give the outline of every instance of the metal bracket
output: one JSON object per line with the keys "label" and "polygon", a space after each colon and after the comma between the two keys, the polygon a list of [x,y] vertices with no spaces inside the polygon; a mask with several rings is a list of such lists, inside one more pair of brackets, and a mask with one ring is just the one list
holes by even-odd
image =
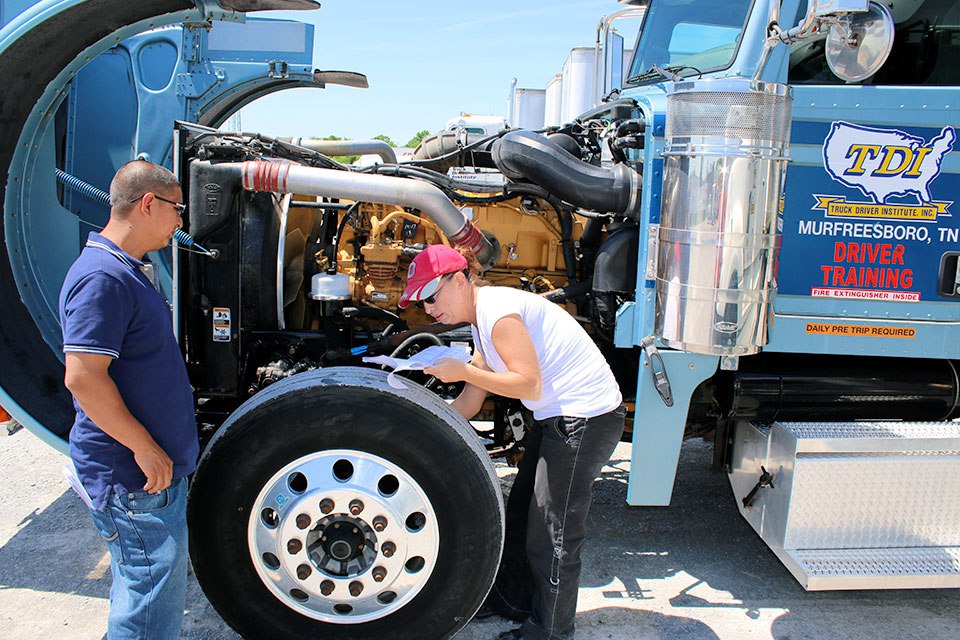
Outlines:
{"label": "metal bracket", "polygon": [[660,224],[648,224],[647,247],[646,280],[656,280],[658,266],[659,250],[659,230]]}
{"label": "metal bracket", "polygon": [[[218,21],[244,23],[246,19],[246,14],[242,11],[238,11],[232,8],[226,8],[217,0],[193,0],[201,13],[208,26],[214,21]],[[264,10],[270,7],[263,7]]]}
{"label": "metal bracket", "polygon": [[273,60],[268,62],[268,76],[273,79],[285,79],[289,77],[289,66],[286,61],[278,60]]}
{"label": "metal bracket", "polygon": [[182,73],[177,75],[177,95],[187,98],[197,98],[201,96],[211,88],[222,80],[218,75],[200,72],[202,73]]}
{"label": "metal bracket", "polygon": [[642,349],[647,355],[651,372],[655,387],[664,404],[669,407],[673,406],[673,400],[671,387],[663,361],[654,343],[654,336],[648,336],[642,340],[640,345]]}
{"label": "metal bracket", "polygon": [[198,62],[200,58],[201,38],[201,29],[205,30],[204,25],[185,25],[182,31],[181,59],[187,62],[193,63]]}
{"label": "metal bracket", "polygon": [[738,370],[739,364],[739,356],[726,356],[721,358],[720,365],[720,369],[724,371],[734,371]]}

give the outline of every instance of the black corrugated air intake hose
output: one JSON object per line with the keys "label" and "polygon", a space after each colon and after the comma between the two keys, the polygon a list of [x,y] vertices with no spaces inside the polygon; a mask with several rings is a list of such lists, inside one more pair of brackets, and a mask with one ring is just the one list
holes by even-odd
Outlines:
{"label": "black corrugated air intake hose", "polygon": [[640,203],[640,175],[625,164],[618,164],[608,168],[598,167],[580,160],[544,136],[528,131],[515,131],[507,134],[495,143],[492,149],[493,160],[500,171],[512,180],[525,180],[538,185],[565,201],[582,208],[600,212],[620,214],[631,217],[637,217]]}

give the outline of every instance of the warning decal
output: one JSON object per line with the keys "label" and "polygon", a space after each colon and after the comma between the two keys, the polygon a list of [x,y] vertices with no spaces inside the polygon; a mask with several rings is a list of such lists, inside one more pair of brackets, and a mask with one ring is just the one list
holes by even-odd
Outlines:
{"label": "warning decal", "polygon": [[222,307],[213,307],[213,341],[218,342],[229,342],[231,339],[231,309]]}
{"label": "warning decal", "polygon": [[872,326],[807,322],[804,333],[814,335],[830,335],[856,337],[912,339],[916,337],[916,327]]}

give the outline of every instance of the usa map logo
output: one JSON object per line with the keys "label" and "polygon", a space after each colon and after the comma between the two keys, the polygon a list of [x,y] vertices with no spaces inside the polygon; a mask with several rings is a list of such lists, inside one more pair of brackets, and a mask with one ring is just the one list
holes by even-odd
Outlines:
{"label": "usa map logo", "polygon": [[[930,186],[940,173],[944,158],[951,152],[956,138],[954,127],[946,127],[936,136],[929,140],[894,129],[875,128],[835,121],[823,144],[824,168],[834,180],[869,197],[869,202],[848,201],[845,196],[829,195],[816,195],[815,209],[824,210],[828,217],[935,221],[939,215],[947,215],[951,201],[934,201],[930,192]],[[916,203],[890,202],[895,197],[902,199],[916,199]]]}

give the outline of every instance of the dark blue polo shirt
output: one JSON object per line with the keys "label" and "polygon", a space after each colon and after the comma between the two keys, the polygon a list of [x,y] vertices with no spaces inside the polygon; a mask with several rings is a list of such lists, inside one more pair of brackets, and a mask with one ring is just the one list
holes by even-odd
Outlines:
{"label": "dark blue polo shirt", "polygon": [[[173,480],[194,472],[199,451],[192,393],[183,358],[173,333],[171,313],[166,301],[140,269],[144,265],[98,233],[91,233],[85,247],[68,272],[60,293],[59,307],[64,352],[102,354],[114,359],[108,371],[128,409],[173,461]],[[70,452],[79,477],[98,510],[103,508],[112,492],[141,491],[146,481],[131,451],[99,429],[74,400],[76,417],[70,436]]]}

